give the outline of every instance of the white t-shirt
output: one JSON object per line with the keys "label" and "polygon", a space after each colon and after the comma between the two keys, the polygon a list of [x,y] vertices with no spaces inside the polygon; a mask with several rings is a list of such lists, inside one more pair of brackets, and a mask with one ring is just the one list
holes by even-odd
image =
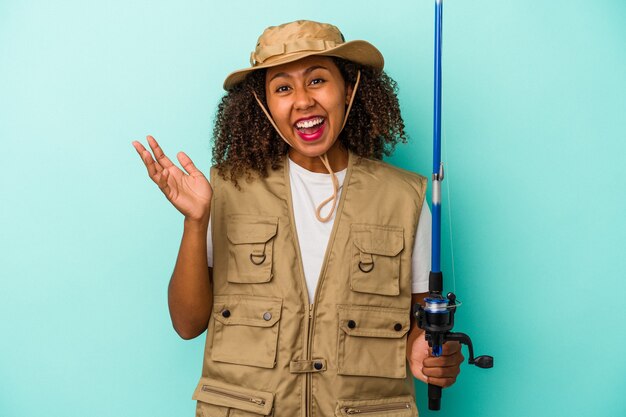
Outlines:
{"label": "white t-shirt", "polygon": [[[330,174],[317,173],[306,170],[289,159],[289,167],[293,209],[306,282],[310,300],[313,300],[328,241],[333,227],[336,210],[328,222],[320,222],[316,217],[315,212],[318,205],[332,195],[333,190]],[[430,269],[430,263],[431,243],[430,239],[432,218],[427,204],[423,204],[420,220],[417,227],[415,243],[412,258],[412,293],[421,293],[428,292],[428,280]],[[213,259],[211,233],[211,222],[209,222],[207,241],[208,255],[208,266],[213,267]],[[347,169],[335,173],[339,183],[338,200],[341,194]],[[321,216],[326,217],[333,203],[328,203],[321,211]]]}

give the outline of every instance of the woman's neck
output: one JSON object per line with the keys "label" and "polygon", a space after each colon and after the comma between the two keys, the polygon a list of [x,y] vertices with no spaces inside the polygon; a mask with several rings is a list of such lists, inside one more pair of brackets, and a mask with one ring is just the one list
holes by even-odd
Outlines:
{"label": "woman's neck", "polygon": [[[293,162],[309,171],[319,173],[329,173],[319,156],[309,157],[296,152],[293,148],[290,148],[289,153],[289,157]],[[348,164],[348,150],[345,148],[337,141],[326,153],[329,162],[333,172],[337,172],[346,168]]]}

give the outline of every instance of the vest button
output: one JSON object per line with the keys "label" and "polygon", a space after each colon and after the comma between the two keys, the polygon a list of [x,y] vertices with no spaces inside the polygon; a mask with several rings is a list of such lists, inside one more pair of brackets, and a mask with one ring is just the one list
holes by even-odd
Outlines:
{"label": "vest button", "polygon": [[397,331],[398,331],[402,330],[403,326],[401,323],[396,323],[394,326],[394,330]]}
{"label": "vest button", "polygon": [[320,362],[315,362],[314,365],[313,365],[316,370],[321,370],[323,368],[323,364]]}
{"label": "vest button", "polygon": [[265,312],[263,315],[263,319],[267,321],[271,320],[272,316],[273,315],[269,312]]}
{"label": "vest button", "polygon": [[227,309],[225,310],[223,310],[222,313],[221,313],[224,318],[226,318],[230,317],[231,314],[229,310]]}
{"label": "vest button", "polygon": [[347,324],[347,325],[350,329],[354,329],[356,326],[356,322],[352,320],[349,320]]}

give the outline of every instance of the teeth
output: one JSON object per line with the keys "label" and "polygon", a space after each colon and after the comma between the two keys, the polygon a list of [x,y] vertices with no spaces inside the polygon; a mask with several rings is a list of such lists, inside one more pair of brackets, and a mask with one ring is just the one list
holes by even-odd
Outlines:
{"label": "teeth", "polygon": [[298,122],[296,125],[297,128],[309,128],[322,123],[325,119],[321,117],[315,117],[317,118],[307,120],[305,121]]}

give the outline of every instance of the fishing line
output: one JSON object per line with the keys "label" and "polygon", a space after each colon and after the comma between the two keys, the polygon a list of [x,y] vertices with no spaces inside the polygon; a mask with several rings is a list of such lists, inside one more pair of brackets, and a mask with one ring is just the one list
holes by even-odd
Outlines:
{"label": "fishing line", "polygon": [[[454,256],[452,223],[451,208],[451,195],[450,188],[451,180],[449,170],[446,173],[446,178],[447,180],[444,185],[446,188],[448,204],[447,203],[448,210],[449,232],[450,245],[451,257],[451,261],[453,284],[453,292],[456,293],[455,259]],[[448,149],[446,134],[446,127],[443,123],[442,133],[444,146],[443,147],[444,157],[445,161],[444,165],[447,166],[449,161],[447,148]]]}

